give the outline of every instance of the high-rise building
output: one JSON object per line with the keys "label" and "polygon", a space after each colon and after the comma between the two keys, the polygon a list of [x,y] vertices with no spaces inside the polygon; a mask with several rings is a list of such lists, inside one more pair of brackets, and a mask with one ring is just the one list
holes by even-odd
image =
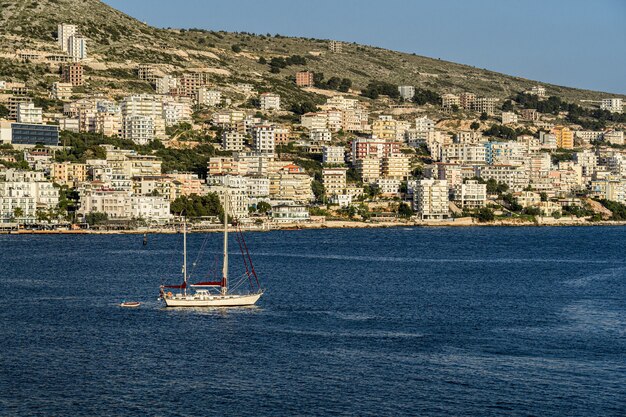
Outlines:
{"label": "high-rise building", "polygon": [[83,60],[87,58],[87,39],[81,35],[75,34],[70,36],[68,40],[68,54],[76,60]]}
{"label": "high-rise building", "polygon": [[414,191],[414,208],[418,215],[423,219],[444,219],[448,217],[449,213],[449,193],[447,181],[443,180],[425,179],[417,182]]}
{"label": "high-rise building", "polygon": [[565,126],[555,126],[552,130],[552,134],[556,135],[556,144],[558,148],[568,149],[572,149],[574,146],[574,136],[572,130]]}
{"label": "high-rise building", "polygon": [[406,86],[399,86],[398,89],[401,97],[405,100],[412,100],[415,95],[415,88],[414,86],[410,86],[404,85]]}
{"label": "high-rise building", "polygon": [[77,29],[76,25],[62,23],[58,25],[58,30],[57,39],[58,45],[61,50],[65,52],[69,52],[69,44],[68,42],[70,37],[77,34]]}

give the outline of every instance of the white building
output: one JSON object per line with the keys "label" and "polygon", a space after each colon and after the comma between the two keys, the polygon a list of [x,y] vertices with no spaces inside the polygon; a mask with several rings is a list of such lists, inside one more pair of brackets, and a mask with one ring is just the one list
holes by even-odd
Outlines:
{"label": "white building", "polygon": [[273,154],[275,149],[275,136],[274,127],[270,125],[261,125],[253,128],[252,134],[253,138],[254,149],[258,152]]}
{"label": "white building", "polygon": [[544,148],[552,149],[556,149],[557,147],[557,138],[555,134],[549,133],[548,133],[541,131],[540,134],[540,141],[542,144]]}
{"label": "white building", "polygon": [[449,202],[448,193],[449,193],[447,181],[443,180],[425,179],[417,182],[414,191],[414,202],[413,200],[414,209],[422,219],[444,219],[448,217],[449,213]]}
{"label": "white building", "polygon": [[514,124],[518,123],[518,117],[516,113],[512,112],[503,112],[502,115],[502,124],[506,125],[507,124]]}
{"label": "white building", "polygon": [[163,117],[165,121],[166,126],[173,126],[185,122],[192,122],[192,114],[191,103],[182,99],[182,98],[177,101],[165,101],[163,104]]}
{"label": "white building", "polygon": [[127,116],[123,118],[122,132],[122,136],[124,139],[131,140],[140,145],[145,145],[154,139],[154,121],[152,117],[146,116],[134,115],[132,116]]}
{"label": "white building", "polygon": [[244,148],[244,136],[242,133],[232,130],[234,131],[224,131],[222,134],[222,146],[224,150],[231,151],[242,151]]}
{"label": "white building", "polygon": [[416,131],[421,132],[435,131],[436,123],[432,120],[425,116],[414,119],[415,120],[415,127]]}
{"label": "white building", "polygon": [[58,31],[57,38],[58,46],[63,52],[68,52],[69,48],[69,38],[77,33],[77,29],[76,25],[62,23],[58,25]]}
{"label": "white building", "polygon": [[178,84],[178,80],[176,77],[169,75],[164,75],[164,76],[156,79],[155,84],[155,90],[157,94],[165,95],[170,93],[177,88]]}
{"label": "white building", "polygon": [[332,139],[332,134],[329,129],[314,129],[310,131],[310,139],[311,141],[320,142],[330,142]]}
{"label": "white building", "polygon": [[83,60],[87,58],[87,39],[81,35],[75,34],[70,36],[68,40],[68,54],[76,60]]}
{"label": "white building", "polygon": [[620,98],[606,98],[608,99],[603,99],[601,103],[601,109],[611,111],[609,112],[616,113],[622,113],[623,109],[623,100]]}
{"label": "white building", "polygon": [[130,197],[130,218],[143,219],[149,222],[161,223],[165,223],[173,217],[170,211],[170,201],[166,197],[158,196],[134,195]]}
{"label": "white building", "polygon": [[457,184],[453,189],[453,201],[461,208],[471,208],[469,209],[484,207],[487,199],[487,184],[482,184],[475,180],[467,180],[466,182]]}
{"label": "white building", "polygon": [[5,176],[5,181],[0,182],[0,222],[10,222],[13,220],[23,223],[34,222],[37,210],[47,211],[58,207],[59,197],[58,189],[54,187],[53,183],[46,180],[43,172],[33,172],[27,171],[7,170]]}
{"label": "white building", "polygon": [[604,133],[603,138],[605,142],[616,145],[624,145],[624,132],[615,130],[613,131],[608,131]]}
{"label": "white building", "polygon": [[345,164],[345,148],[341,146],[322,146],[323,164]]}
{"label": "white building", "polygon": [[43,121],[42,114],[42,108],[35,107],[33,103],[28,103],[24,102],[18,104],[17,111],[17,119],[18,123],[22,123],[41,124]]}
{"label": "white building", "polygon": [[217,90],[211,90],[204,88],[206,87],[202,87],[198,89],[196,97],[199,105],[210,107],[214,107],[220,105],[222,101],[222,92]]}
{"label": "white building", "polygon": [[379,178],[376,182],[376,186],[381,195],[388,197],[395,197],[400,195],[400,191],[401,181],[397,179],[389,178]]}
{"label": "white building", "polygon": [[52,97],[58,100],[62,100],[62,101],[71,99],[72,93],[72,83],[53,82],[52,89],[51,93]]}
{"label": "white building", "polygon": [[408,86],[404,85],[406,86],[399,86],[398,89],[401,97],[405,100],[412,100],[415,94],[415,87],[413,86]]}
{"label": "white building", "polygon": [[264,93],[260,95],[260,105],[261,109],[266,111],[271,110],[280,110],[281,99],[279,95],[271,93]]}

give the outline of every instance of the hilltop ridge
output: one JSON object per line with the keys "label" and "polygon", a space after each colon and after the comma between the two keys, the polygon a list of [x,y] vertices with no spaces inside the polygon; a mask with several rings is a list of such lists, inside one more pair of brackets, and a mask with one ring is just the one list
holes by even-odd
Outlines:
{"label": "hilltop ridge", "polygon": [[[0,56],[7,58],[18,50],[53,50],[58,23],[72,23],[80,26],[82,32],[89,40],[90,65],[96,70],[131,69],[142,63],[159,63],[169,66],[174,71],[189,68],[204,68],[216,73],[215,82],[219,85],[225,78],[270,84],[275,87],[297,71],[306,68],[329,77],[350,78],[354,89],[361,89],[373,80],[414,85],[441,93],[469,91],[482,95],[504,98],[529,88],[538,82],[496,72],[432,58],[392,51],[376,47],[345,43],[342,53],[330,53],[327,40],[242,33],[218,32],[199,29],[161,29],[150,26],[113,8],[98,0],[1,0],[0,5]],[[550,95],[557,95],[569,101],[597,100],[607,95],[603,93],[542,83]],[[291,66],[276,74],[270,73],[267,65],[259,64],[259,58],[269,60],[273,57],[284,57],[298,54],[307,58],[306,66]],[[106,75],[113,78],[131,78],[131,74],[120,72]]]}

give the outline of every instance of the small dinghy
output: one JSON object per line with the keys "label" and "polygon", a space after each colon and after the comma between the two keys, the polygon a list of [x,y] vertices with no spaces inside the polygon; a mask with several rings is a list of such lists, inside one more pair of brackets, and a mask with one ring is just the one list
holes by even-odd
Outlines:
{"label": "small dinghy", "polygon": [[141,304],[142,303],[138,302],[132,301],[134,302],[124,302],[120,303],[120,307],[129,308],[135,308],[140,306]]}

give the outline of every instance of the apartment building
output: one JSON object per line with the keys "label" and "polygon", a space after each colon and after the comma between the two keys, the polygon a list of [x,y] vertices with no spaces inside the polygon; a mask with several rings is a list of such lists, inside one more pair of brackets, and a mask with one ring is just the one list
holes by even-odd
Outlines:
{"label": "apartment building", "polygon": [[43,115],[42,108],[36,107],[32,102],[24,103],[19,103],[17,110],[17,123],[24,123],[39,124],[43,123]]}
{"label": "apartment building", "polygon": [[496,104],[498,100],[495,98],[479,97],[474,100],[472,107],[472,110],[479,113],[485,113],[488,115],[493,115],[495,112]]}
{"label": "apartment building", "polygon": [[468,92],[464,92],[459,95],[459,106],[464,109],[471,110],[473,107],[476,100],[476,94]]}
{"label": "apartment building", "polygon": [[343,51],[343,42],[338,41],[334,40],[331,40],[328,45],[329,49],[330,52],[335,53],[342,53]]}
{"label": "apartment building", "polygon": [[52,163],[50,169],[50,177],[55,183],[71,187],[75,187],[79,183],[87,180],[87,168],[86,164],[63,162],[65,163]]}
{"label": "apartment building", "polygon": [[368,155],[353,162],[353,164],[359,176],[364,183],[371,183],[375,182],[380,178],[381,164],[381,159],[373,153],[372,155]]}
{"label": "apartment building", "polygon": [[260,125],[254,127],[252,132],[253,144],[254,149],[258,152],[273,154],[275,149],[275,137],[274,126],[268,125]]}
{"label": "apartment building", "polygon": [[400,147],[401,143],[393,141],[386,141],[378,139],[362,138],[355,138],[351,144],[351,158],[353,162],[359,159],[362,159],[369,156],[374,156],[380,159],[393,154],[400,154]]}
{"label": "apartment building", "polygon": [[148,116],[134,115],[132,116],[127,116],[123,117],[122,130],[122,137],[127,140],[130,140],[140,145],[145,145],[154,140],[155,136],[154,134],[155,130],[153,118]]}
{"label": "apartment building", "polygon": [[270,185],[270,197],[275,200],[287,200],[304,203],[307,203],[314,200],[314,195],[311,188],[312,178],[298,167],[294,165],[292,166],[287,166],[277,172],[268,174]]}
{"label": "apartment building", "polygon": [[485,146],[481,144],[461,143],[454,143],[443,146],[441,150],[442,153],[441,158],[442,162],[450,163],[451,162],[459,162],[471,164],[484,164],[486,161],[486,151]]}
{"label": "apartment building", "polygon": [[63,101],[68,100],[71,98],[73,92],[71,83],[54,82],[52,86],[51,94],[52,98]]}
{"label": "apartment building", "polygon": [[222,134],[222,146],[224,150],[231,151],[242,151],[244,148],[244,142],[245,136],[241,133],[232,130],[230,131],[224,131]]}
{"label": "apartment building", "polygon": [[74,87],[83,86],[85,81],[84,78],[84,69],[81,63],[72,63],[70,64],[65,64],[61,66],[61,81],[65,83],[70,83]]}
{"label": "apartment building", "polygon": [[573,133],[569,127],[563,126],[556,126],[552,129],[551,133],[556,136],[556,144],[558,148],[568,149],[572,149],[574,146],[574,140]]}
{"label": "apartment building", "polygon": [[507,124],[514,124],[518,123],[518,117],[516,113],[512,112],[503,112],[502,115],[502,124],[506,125]]}
{"label": "apartment building", "polygon": [[536,109],[522,109],[521,111],[520,109],[521,119],[523,119],[521,120],[534,122],[539,120],[539,114]]}
{"label": "apartment building", "polygon": [[415,88],[414,86],[402,85],[404,86],[399,86],[398,88],[400,95],[403,99],[408,101],[413,99],[415,95]]}
{"label": "apartment building", "polygon": [[69,41],[70,37],[77,34],[77,29],[76,25],[62,23],[58,25],[57,38],[57,42],[58,46],[62,51],[67,52],[69,51]]}
{"label": "apartment building", "polygon": [[456,107],[460,107],[460,96],[448,93],[442,95],[442,108],[445,110],[451,110]]}
{"label": "apartment building", "polygon": [[545,87],[538,85],[537,86],[533,86],[530,90],[526,91],[527,94],[535,95],[540,98],[544,98],[546,95],[546,91]]}
{"label": "apartment building", "polygon": [[324,186],[325,192],[327,197],[330,197],[334,195],[344,194],[346,186],[346,178],[347,168],[323,168],[322,173],[322,182]]}
{"label": "apartment building", "polygon": [[497,182],[501,182],[507,184],[512,191],[522,191],[529,183],[529,175],[525,167],[514,165],[489,165],[477,167],[477,176],[485,180],[493,179]]}
{"label": "apartment building", "polygon": [[165,75],[162,77],[156,78],[154,82],[155,86],[155,93],[163,95],[171,95],[173,92],[175,95],[178,85],[178,80],[175,76]]}
{"label": "apartment building", "polygon": [[605,99],[602,99],[601,104],[601,106],[600,106],[602,110],[606,110],[613,113],[622,113],[623,109],[623,99],[619,98],[609,98]]}
{"label": "apartment building", "polygon": [[267,111],[274,110],[280,110],[280,106],[281,102],[280,96],[278,94],[268,93],[264,93],[260,95],[260,106],[261,110]]}
{"label": "apartment building", "polygon": [[314,73],[310,71],[298,71],[300,72],[296,72],[296,85],[300,87],[310,87],[314,85]]}
{"label": "apartment building", "polygon": [[341,146],[322,146],[322,156],[324,164],[345,164],[345,148]]}
{"label": "apartment building", "polygon": [[332,140],[332,134],[330,130],[328,129],[312,129],[309,133],[310,140],[316,142],[331,142]]}
{"label": "apartment building", "polygon": [[291,130],[287,127],[275,127],[274,130],[275,145],[284,145],[288,144],[291,140]]}
{"label": "apartment building", "polygon": [[434,131],[436,127],[436,123],[432,120],[425,116],[414,119],[416,120],[415,121],[415,130],[421,132],[423,132]]}
{"label": "apartment building", "polygon": [[425,179],[417,182],[415,186],[413,203],[415,212],[422,220],[433,219],[446,219],[449,215],[449,192],[447,182],[442,180]]}
{"label": "apartment building", "polygon": [[68,54],[75,60],[83,60],[87,59],[87,39],[81,35],[75,34],[70,36],[68,40]]}
{"label": "apartment building", "polygon": [[487,195],[487,184],[482,184],[475,180],[468,180],[463,183],[456,184],[452,189],[452,199],[457,206],[464,209],[474,209],[484,207],[486,203]]}
{"label": "apartment building", "polygon": [[200,87],[197,92],[196,99],[198,104],[203,106],[212,107],[219,106],[222,102],[222,92],[217,90],[208,89],[204,87]]}
{"label": "apartment building", "polygon": [[384,157],[381,162],[381,173],[384,178],[398,180],[402,181],[408,179],[410,172],[410,157],[400,153],[398,154],[392,154]]}

